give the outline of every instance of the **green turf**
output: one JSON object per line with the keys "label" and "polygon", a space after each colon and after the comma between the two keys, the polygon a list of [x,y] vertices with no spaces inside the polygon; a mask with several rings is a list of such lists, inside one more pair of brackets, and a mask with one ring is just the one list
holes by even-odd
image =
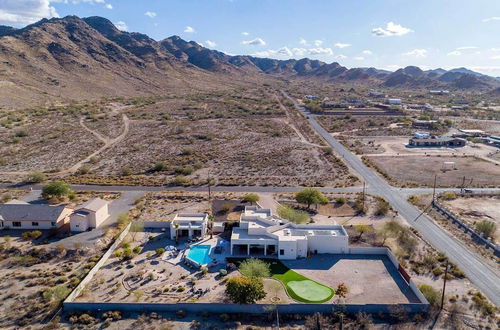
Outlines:
{"label": "green turf", "polygon": [[[329,287],[312,280],[290,269],[278,260],[270,259],[261,259],[270,265],[270,270],[273,278],[280,280],[284,284],[289,295],[296,301],[308,303],[322,303],[331,299],[334,294],[334,290]],[[227,258],[228,262],[234,263],[238,266],[245,258]]]}

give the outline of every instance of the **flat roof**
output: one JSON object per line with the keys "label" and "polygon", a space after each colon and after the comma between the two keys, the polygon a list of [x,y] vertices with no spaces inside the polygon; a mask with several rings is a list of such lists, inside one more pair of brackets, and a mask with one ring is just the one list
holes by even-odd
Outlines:
{"label": "flat roof", "polygon": [[274,238],[264,235],[249,235],[247,230],[246,229],[238,228],[233,228],[231,238],[231,240],[238,239],[243,239],[262,240],[273,240]]}
{"label": "flat roof", "polygon": [[205,214],[202,213],[198,214],[178,214],[174,217],[173,222],[202,222],[206,220],[208,216]]}

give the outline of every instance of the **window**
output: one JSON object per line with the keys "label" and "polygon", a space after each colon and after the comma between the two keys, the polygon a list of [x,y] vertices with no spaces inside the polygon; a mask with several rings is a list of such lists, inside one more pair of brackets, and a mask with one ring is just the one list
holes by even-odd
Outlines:
{"label": "window", "polygon": [[285,250],[284,249],[280,249],[280,255],[284,255],[285,254]]}
{"label": "window", "polygon": [[13,227],[21,227],[21,222],[14,222],[12,223]]}
{"label": "window", "polygon": [[39,223],[37,222],[32,222],[32,226],[39,226]]}
{"label": "window", "polygon": [[51,226],[54,227],[56,226],[56,222],[51,222]]}

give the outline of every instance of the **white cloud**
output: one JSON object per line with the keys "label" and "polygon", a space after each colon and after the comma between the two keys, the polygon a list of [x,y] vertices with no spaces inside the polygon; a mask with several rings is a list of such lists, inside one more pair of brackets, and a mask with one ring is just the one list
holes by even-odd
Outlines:
{"label": "white cloud", "polygon": [[323,41],[321,40],[314,40],[313,42],[314,46],[319,47],[323,44]]}
{"label": "white cloud", "polygon": [[343,49],[341,48],[345,48],[351,46],[351,44],[343,43],[337,43],[336,42],[335,47]]}
{"label": "white cloud", "polygon": [[251,33],[247,32],[242,32],[241,34],[244,36],[247,36]]}
{"label": "white cloud", "polygon": [[491,17],[483,19],[482,22],[498,21],[500,21],[500,16],[493,16],[495,17]]}
{"label": "white cloud", "polygon": [[479,47],[473,46],[462,46],[464,47],[459,47],[455,49],[457,50],[465,50],[476,49]]}
{"label": "white cloud", "polygon": [[214,41],[208,40],[205,41],[208,47],[213,48],[217,46],[217,45]]}
{"label": "white cloud", "polygon": [[371,55],[374,53],[370,50],[364,50],[361,52],[365,55]]}
{"label": "white cloud", "polygon": [[446,54],[449,56],[458,56],[462,55],[462,52],[461,52],[457,50],[453,51],[450,52]]}
{"label": "white cloud", "polygon": [[115,23],[116,28],[122,31],[128,31],[128,27],[124,21],[119,21]]}
{"label": "white cloud", "polygon": [[0,0],[0,24],[5,25],[14,25],[19,26],[31,24],[45,18],[59,17],[59,16],[54,7],[50,5],[51,0]]}
{"label": "white cloud", "polygon": [[361,56],[357,56],[352,58],[355,60],[357,60],[361,61],[365,59],[365,58]]}
{"label": "white cloud", "polygon": [[110,10],[114,8],[113,7],[111,4],[107,4],[106,3],[105,8]]}
{"label": "white cloud", "polygon": [[380,27],[372,29],[372,34],[382,37],[395,36],[402,36],[407,34],[411,32],[413,32],[414,31],[410,29],[402,26],[393,22],[388,22],[385,28]]}
{"label": "white cloud", "polygon": [[308,49],[308,54],[311,55],[333,55],[333,50],[330,48],[322,48],[318,47],[320,48],[312,48]]}
{"label": "white cloud", "polygon": [[308,44],[306,40],[302,38],[300,38],[299,43],[299,44],[304,45],[308,45]]}
{"label": "white cloud", "polygon": [[500,60],[500,55],[494,55],[496,56],[491,56],[490,59],[495,60]]}
{"label": "white cloud", "polygon": [[196,32],[194,28],[190,26],[186,26],[184,30],[185,33],[194,33]]}
{"label": "white cloud", "polygon": [[292,57],[293,55],[292,51],[288,48],[287,47],[283,47],[276,50],[269,50],[257,52],[252,55],[259,57],[277,57],[275,56],[282,57]]}
{"label": "white cloud", "polygon": [[156,12],[148,11],[143,15],[150,17],[151,18],[155,18],[157,16]]}
{"label": "white cloud", "polygon": [[347,56],[340,54],[334,57],[337,59],[346,59],[347,57]]}
{"label": "white cloud", "polygon": [[406,56],[411,56],[419,58],[426,57],[428,52],[426,49],[414,49],[412,50],[402,54]]}
{"label": "white cloud", "polygon": [[244,41],[241,42],[243,43],[241,44],[246,45],[262,46],[266,45],[266,43],[263,39],[259,38],[255,38],[255,39]]}
{"label": "white cloud", "polygon": [[500,51],[500,48],[491,48],[491,51],[496,52]]}

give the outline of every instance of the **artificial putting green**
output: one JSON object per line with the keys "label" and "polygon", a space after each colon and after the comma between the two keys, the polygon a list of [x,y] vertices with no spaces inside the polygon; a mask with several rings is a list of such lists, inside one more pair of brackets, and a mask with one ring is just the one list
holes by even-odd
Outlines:
{"label": "artificial putting green", "polygon": [[[330,300],[334,294],[334,290],[326,285],[321,284],[306,277],[290,269],[281,262],[281,261],[273,259],[260,259],[269,264],[270,267],[271,277],[277,279],[283,283],[290,297],[299,302],[312,303],[322,303]],[[243,258],[227,258],[227,261],[238,265],[246,259]]]}

